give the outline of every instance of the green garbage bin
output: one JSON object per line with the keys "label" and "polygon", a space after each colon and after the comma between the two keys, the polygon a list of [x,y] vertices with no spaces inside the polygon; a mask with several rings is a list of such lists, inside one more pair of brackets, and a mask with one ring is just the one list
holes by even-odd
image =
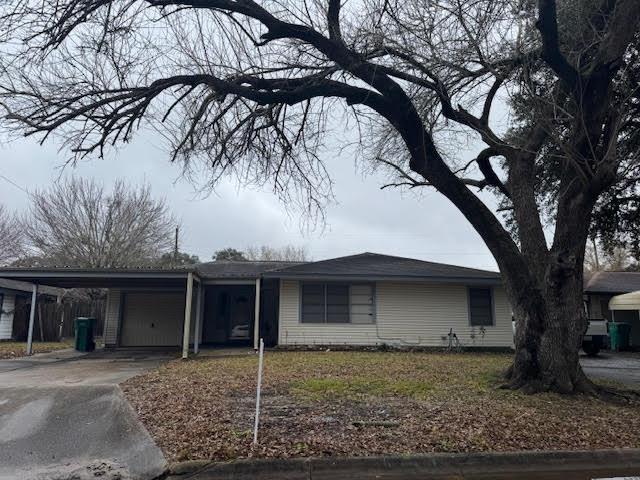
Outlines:
{"label": "green garbage bin", "polygon": [[609,332],[611,348],[612,351],[617,351],[626,350],[629,348],[630,332],[631,327],[629,323],[615,322],[609,322]]}
{"label": "green garbage bin", "polygon": [[75,350],[83,352],[89,352],[94,350],[95,348],[94,336],[95,318],[85,317],[77,317],[74,322],[75,328]]}

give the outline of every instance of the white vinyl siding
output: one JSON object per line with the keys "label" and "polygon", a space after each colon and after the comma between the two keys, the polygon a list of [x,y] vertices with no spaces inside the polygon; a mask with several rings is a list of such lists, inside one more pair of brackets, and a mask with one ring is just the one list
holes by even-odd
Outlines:
{"label": "white vinyl siding", "polygon": [[15,303],[15,295],[13,294],[0,293],[0,340],[7,340],[12,338]]}
{"label": "white vinyl siding", "polygon": [[135,292],[128,292],[124,294],[120,342],[120,346],[181,346],[183,330],[185,297],[184,293],[162,292],[145,293]]}
{"label": "white vinyl siding", "polygon": [[447,346],[450,328],[456,334],[461,344],[467,347],[509,347],[513,345],[513,336],[511,324],[511,310],[502,287],[492,287],[494,308],[495,326],[471,327],[469,320],[468,286],[462,285],[397,282],[375,282],[375,323],[365,324],[308,324],[299,322],[300,282],[289,280],[281,281],[279,320],[279,344],[284,345],[374,345],[385,344],[403,346],[426,346],[436,347]]}
{"label": "white vinyl siding", "polygon": [[121,291],[118,289],[109,289],[107,292],[105,319],[104,330],[104,345],[113,347],[117,345],[118,334],[121,311]]}

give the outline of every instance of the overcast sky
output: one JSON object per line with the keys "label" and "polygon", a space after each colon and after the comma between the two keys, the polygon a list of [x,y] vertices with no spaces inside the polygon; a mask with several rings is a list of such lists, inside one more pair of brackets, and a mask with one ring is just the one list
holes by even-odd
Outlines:
{"label": "overcast sky", "polygon": [[[495,262],[482,241],[458,211],[440,193],[423,191],[422,195],[403,193],[396,189],[379,190],[386,180],[379,175],[365,175],[357,169],[351,151],[327,153],[327,163],[335,184],[336,204],[327,207],[325,228],[307,232],[301,228],[301,211],[288,211],[271,192],[237,187],[231,182],[221,183],[215,193],[207,196],[197,193],[199,188],[182,177],[179,166],[170,164],[166,152],[158,146],[159,140],[154,133],[142,132],[136,141],[108,159],[86,161],[74,167],[62,168],[67,155],[58,151],[56,143],[41,145],[29,139],[0,144],[0,174],[26,189],[45,188],[63,175],[75,175],[98,178],[108,185],[119,177],[133,183],[149,182],[154,194],[166,198],[174,214],[181,220],[182,228],[181,250],[198,255],[203,260],[209,260],[214,251],[226,247],[244,248],[250,245],[305,245],[314,260],[358,253],[367,251],[495,270]],[[28,204],[28,195],[0,176],[0,202],[12,210],[23,211]]]}

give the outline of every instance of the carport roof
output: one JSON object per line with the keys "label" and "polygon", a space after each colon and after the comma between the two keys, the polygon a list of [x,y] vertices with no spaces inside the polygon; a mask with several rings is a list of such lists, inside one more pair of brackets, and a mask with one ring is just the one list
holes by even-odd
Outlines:
{"label": "carport roof", "polygon": [[63,288],[116,288],[139,287],[185,287],[188,274],[193,273],[202,280],[257,279],[263,272],[301,264],[299,262],[249,261],[216,261],[202,263],[186,267],[168,268],[107,268],[37,267],[0,268],[0,278],[15,280]]}
{"label": "carport roof", "polygon": [[[20,292],[24,293],[32,291],[32,283],[24,282],[16,280],[11,280],[3,278],[0,278],[0,290],[16,292],[16,293]],[[39,293],[52,296],[58,296],[63,294],[63,290],[55,288],[49,287],[42,287],[39,291]]]}
{"label": "carport roof", "polygon": [[37,267],[29,267],[25,268],[0,268],[0,278],[10,279],[62,288],[102,288],[135,287],[157,286],[162,287],[185,287],[188,273],[194,269],[181,268],[169,269],[135,268],[109,269],[54,267],[47,268]]}

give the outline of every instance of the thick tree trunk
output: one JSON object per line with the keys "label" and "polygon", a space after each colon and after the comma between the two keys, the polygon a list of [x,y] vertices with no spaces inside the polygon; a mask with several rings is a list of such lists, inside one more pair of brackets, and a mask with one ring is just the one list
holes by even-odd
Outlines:
{"label": "thick tree trunk", "polygon": [[542,295],[533,294],[525,301],[514,302],[513,307],[516,324],[516,351],[514,361],[507,373],[507,387],[521,389],[530,393],[545,391],[553,391],[561,393],[595,393],[594,385],[586,378],[579,364],[579,352],[586,325],[586,319],[582,302],[582,284],[574,278],[569,278],[561,282],[550,282],[546,291]]}
{"label": "thick tree trunk", "polygon": [[529,285],[510,280],[507,272],[507,291],[511,301],[516,321],[515,356],[513,364],[507,373],[508,386],[531,392],[552,391],[563,393],[595,393],[596,389],[583,372],[579,362],[579,353],[587,323],[583,299],[583,263],[591,204],[582,204],[579,210],[576,202],[568,202],[573,204],[574,218],[561,218],[569,215],[570,208],[562,208],[557,216],[563,223],[558,224],[553,246],[543,258],[529,258],[527,264],[534,262],[545,264],[544,272],[536,265],[531,265],[530,271],[534,280]]}

